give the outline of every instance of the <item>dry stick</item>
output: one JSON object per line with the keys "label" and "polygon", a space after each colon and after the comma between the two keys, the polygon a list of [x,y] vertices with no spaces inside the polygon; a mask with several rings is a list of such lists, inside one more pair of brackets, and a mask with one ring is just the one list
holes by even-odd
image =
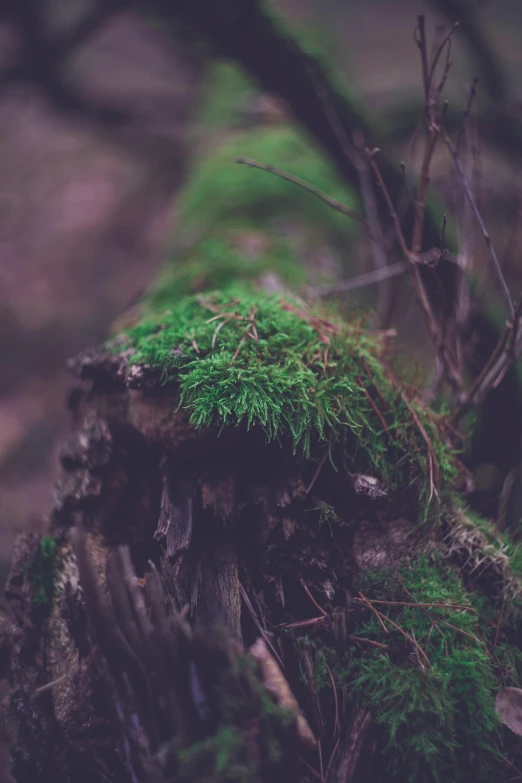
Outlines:
{"label": "dry stick", "polygon": [[317,624],[321,624],[328,620],[327,616],[321,615],[322,616],[301,621],[297,621],[289,623],[284,623],[280,625],[274,627],[293,628],[298,628],[309,627]]}
{"label": "dry stick", "polygon": [[508,323],[496,346],[484,367],[473,383],[472,387],[467,394],[452,418],[452,422],[455,423],[476,404],[482,399],[483,394],[483,390],[488,384],[488,380],[493,375],[493,381],[498,375],[498,371],[494,370],[498,366],[498,362],[502,360],[504,349],[510,334],[511,328]]}
{"label": "dry stick", "polygon": [[[426,97],[425,110],[428,127],[428,133],[422,162],[416,201],[416,213],[412,237],[412,249],[413,253],[420,253],[422,246],[422,235],[426,208],[425,201],[426,195],[430,181],[430,169],[436,145],[440,132],[436,106],[446,82],[451,65],[451,37],[447,37],[442,45],[440,52],[434,61],[430,74],[426,77],[425,92]],[[440,82],[432,96],[431,92],[431,82],[438,57],[446,45],[448,51],[445,68]],[[418,45],[421,50],[421,58],[424,73],[424,62],[427,61],[426,42],[424,31],[424,24],[421,25],[419,16],[419,30],[422,30],[421,40]]]}
{"label": "dry stick", "polygon": [[469,115],[470,115],[471,110],[476,94],[478,82],[478,77],[475,76],[472,82],[469,92],[465,108],[464,108],[462,124],[459,130],[455,147],[457,154],[460,152],[460,147]]}
{"label": "dry stick", "polygon": [[329,286],[323,286],[309,287],[306,291],[307,295],[312,298],[326,296],[353,290],[369,285],[371,285],[407,272],[409,267],[405,262],[397,262],[348,279],[340,281]]}
{"label": "dry stick", "polygon": [[340,202],[330,197],[321,190],[299,178],[277,168],[269,164],[262,163],[252,159],[244,158],[236,158],[235,162],[273,174],[278,177],[293,184],[310,193],[325,203],[332,209],[352,219],[358,223],[372,240],[376,243],[377,239],[372,234],[370,228],[364,219],[355,212]]}
{"label": "dry stick", "polygon": [[[311,75],[316,85],[316,91],[323,105],[325,114],[346,158],[357,169],[367,220],[373,238],[371,243],[373,260],[375,270],[387,268],[386,247],[379,222],[377,206],[367,166],[362,155],[365,146],[362,132],[354,132],[353,145],[347,135],[333,104],[319,82],[316,74],[312,71]],[[381,287],[381,291],[379,303],[377,310],[380,315],[389,311],[390,288]],[[389,279],[385,276],[381,280]]]}
{"label": "dry stick", "polygon": [[328,613],[319,605],[313,597],[309,589],[302,578],[301,577],[300,582],[304,589],[306,593],[314,605],[320,612],[324,617],[328,617]]}
{"label": "dry stick", "polygon": [[433,448],[431,441],[421,421],[409,402],[405,394],[401,390],[401,396],[410,413],[427,445],[430,473],[430,496],[429,500],[431,501],[434,493],[436,494],[435,484],[438,484],[439,478],[439,467]]}
{"label": "dry stick", "polygon": [[[431,663],[429,659],[425,653],[416,641],[402,628],[387,616],[375,609],[368,601],[368,599],[365,599],[368,606],[381,618],[388,623],[402,634],[422,656],[425,660],[429,668],[431,669]],[[360,592],[359,595],[363,595]]]}
{"label": "dry stick", "polygon": [[334,697],[335,716],[334,719],[334,737],[340,733],[339,710],[339,706],[338,699],[337,690],[334,678],[330,668],[326,660],[323,655],[324,663],[330,680]]}
{"label": "dry stick", "polygon": [[[374,269],[386,269],[388,265],[387,255],[384,249],[385,243],[379,220],[377,204],[368,166],[363,156],[365,145],[364,137],[361,131],[354,133],[354,144],[358,149],[355,159],[356,168],[358,173],[361,191],[365,207],[366,216],[373,235],[379,240],[371,243]],[[392,290],[389,284],[380,288],[377,306],[377,315],[382,325],[388,325],[391,308],[391,300]]]}
{"label": "dry stick", "polygon": [[259,620],[246,591],[241,582],[239,582],[240,593],[251,615],[253,620],[265,642],[272,652],[284,672],[285,668],[283,662],[270,639],[269,632],[264,629]]}
{"label": "dry stick", "polygon": [[501,609],[498,620],[496,628],[496,631],[493,644],[493,648],[495,648],[496,647],[498,642],[503,618],[504,606],[504,597],[503,599]]}
{"label": "dry stick", "polygon": [[[428,87],[430,88],[436,67],[446,45],[451,46],[451,41],[454,31],[461,25],[457,20],[453,25],[442,41],[433,59],[432,64],[428,78]],[[448,56],[446,62],[448,62]]]}
{"label": "dry stick", "polygon": [[418,608],[443,608],[463,610],[473,614],[477,614],[476,610],[469,606],[457,604],[435,603],[399,602],[401,601],[389,601],[373,599],[367,599],[371,604],[391,605]]}
{"label": "dry stick", "polygon": [[371,151],[367,149],[367,155],[378,184],[381,189],[389,210],[390,216],[394,224],[401,249],[407,262],[414,286],[415,293],[424,316],[429,333],[434,345],[439,352],[446,371],[447,377],[454,386],[458,387],[459,377],[440,340],[440,332],[432,309],[419,273],[418,264],[418,255],[410,252],[406,243],[395,208],[388,190],[384,182],[379,168],[374,159],[374,155],[377,150]]}
{"label": "dry stick", "polygon": [[474,641],[478,644],[482,643],[478,638],[458,627],[440,618],[436,618],[438,622],[449,627]]}
{"label": "dry stick", "polygon": [[414,39],[420,51],[423,83],[425,94],[425,100],[428,101],[429,95],[429,77],[427,53],[427,47],[425,29],[425,19],[424,15],[419,15],[417,18],[417,24],[414,33]]}
{"label": "dry stick", "polygon": [[389,409],[389,405],[383,396],[371,372],[365,359],[362,357],[362,362],[366,373],[370,381],[378,396],[385,408]]}
{"label": "dry stick", "polygon": [[415,202],[410,186],[408,179],[405,161],[400,161],[400,167],[403,174],[404,186],[406,194],[411,206],[415,209]]}
{"label": "dry stick", "polygon": [[390,439],[392,438],[391,434],[384,418],[381,412],[376,404],[365,387],[359,375],[356,379],[358,384],[364,392],[367,399],[375,413],[379,419],[385,431]]}
{"label": "dry stick", "polygon": [[323,468],[327,458],[329,452],[329,448],[327,448],[320,461],[312,479],[305,491],[305,494],[307,497],[315,484]]}
{"label": "dry stick", "polygon": [[362,592],[359,592],[359,596],[362,603],[368,607],[375,615],[379,622],[382,628],[386,634],[389,634],[389,630],[386,627],[381,618],[380,614],[371,604],[368,600],[363,594]]}
{"label": "dry stick", "polygon": [[467,179],[460,162],[459,156],[451,141],[450,137],[444,129],[441,130],[442,134],[448,148],[452,157],[457,171],[461,180],[465,195],[470,205],[485,241],[487,247],[491,256],[503,294],[507,304],[512,322],[514,322],[515,310],[513,302],[494,247],[479,210],[471,192]]}
{"label": "dry stick", "polygon": [[515,307],[515,313],[509,337],[509,343],[506,348],[506,363],[496,379],[492,384],[493,389],[497,388],[500,384],[511,366],[517,358],[517,352],[516,348],[520,326],[520,314],[522,306],[522,298]]}
{"label": "dry stick", "polygon": [[348,637],[350,639],[356,641],[367,643],[373,646],[384,649],[389,649],[389,645],[378,642],[367,638],[349,634]]}

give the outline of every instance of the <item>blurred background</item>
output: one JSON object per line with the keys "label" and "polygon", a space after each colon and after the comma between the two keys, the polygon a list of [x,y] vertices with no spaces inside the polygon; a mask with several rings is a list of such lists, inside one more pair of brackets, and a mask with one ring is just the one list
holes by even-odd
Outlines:
{"label": "blurred background", "polygon": [[[235,219],[252,193],[253,213],[244,216],[232,240],[246,258],[261,252],[253,221],[264,203],[274,206],[275,186],[263,172],[229,174],[235,155],[256,157],[300,175],[357,208],[360,196],[337,178],[334,166],[296,126],[283,103],[263,94],[233,64],[214,61],[189,39],[174,44],[169,31],[150,14],[125,10],[108,1],[92,8],[89,0],[48,1],[39,16],[35,1],[3,2],[0,11],[0,583],[5,579],[14,538],[21,530],[42,529],[50,505],[59,436],[67,429],[66,395],[75,383],[65,370],[66,359],[107,339],[115,322],[121,324],[167,258],[173,265],[158,296],[191,287],[179,270],[199,260],[189,250],[209,241],[216,227],[224,230],[232,218],[220,211],[228,196],[235,199]],[[518,0],[431,0],[277,0],[274,5],[313,48],[326,52],[347,95],[387,142],[395,160],[416,160],[410,142],[423,105],[418,51],[413,36],[417,14],[425,13],[430,37],[450,28],[456,12],[466,20],[454,37],[452,69],[446,92],[452,106],[461,111],[474,75],[480,78],[474,116],[477,193],[514,295],[520,290],[522,128],[522,3]],[[330,213],[305,193],[286,187],[272,224],[300,249],[309,280],[316,283],[362,273],[372,265],[368,244],[349,222]],[[411,369],[421,361],[427,345],[415,314],[399,295],[388,319],[411,345]],[[485,472],[485,486],[500,491],[506,473],[519,456],[517,439],[504,460],[477,456],[472,469]],[[457,210],[447,157],[435,156],[433,175],[439,198]],[[355,292],[352,299],[363,307],[374,306],[380,295],[377,286]],[[487,305],[499,324],[505,316],[491,289]],[[478,240],[476,250],[488,289],[487,258]],[[213,185],[213,164],[232,177]],[[61,56],[47,55],[44,41],[53,39]],[[281,230],[281,202],[289,217]]]}

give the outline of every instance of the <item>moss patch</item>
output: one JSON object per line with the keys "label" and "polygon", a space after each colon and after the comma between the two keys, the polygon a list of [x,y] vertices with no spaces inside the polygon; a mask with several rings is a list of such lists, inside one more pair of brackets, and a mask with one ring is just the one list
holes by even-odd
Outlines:
{"label": "moss patch", "polygon": [[42,537],[38,550],[33,562],[29,567],[27,571],[28,578],[32,588],[32,602],[34,606],[41,607],[50,606],[52,600],[55,592],[55,579],[58,568],[57,549],[56,543],[53,537],[48,535]]}
{"label": "moss patch", "polygon": [[234,286],[224,291],[186,297],[170,308],[150,311],[127,333],[134,351],[132,361],[162,368],[164,380],[178,380],[182,405],[190,410],[193,427],[261,426],[269,440],[291,439],[294,451],[308,455],[312,446],[321,440],[339,446],[346,463],[377,474],[391,490],[418,482],[421,500],[428,501],[431,481],[438,477],[443,485],[454,476],[452,453],[441,436],[441,418],[406,397],[381,360],[382,338],[365,331],[357,320],[347,323],[326,312],[312,309],[297,298]]}
{"label": "moss patch", "polygon": [[274,126],[267,128],[256,128],[236,133],[200,158],[186,187],[180,195],[180,208],[184,231],[219,224],[233,216],[249,216],[255,219],[259,227],[268,216],[286,213],[303,222],[312,222],[321,233],[334,232],[339,238],[353,236],[356,230],[353,223],[302,189],[271,174],[234,163],[235,159],[240,156],[255,158],[281,168],[309,182],[332,197],[355,209],[355,198],[340,182],[334,170],[321,153],[314,148],[302,132],[288,126]]}
{"label": "moss patch", "polygon": [[234,227],[218,227],[213,235],[204,237],[188,250],[180,253],[175,263],[169,263],[159,275],[147,295],[146,305],[153,308],[166,307],[188,294],[203,290],[213,290],[226,288],[238,280],[255,284],[269,274],[276,275],[280,282],[295,290],[306,282],[306,273],[289,238],[260,232],[253,223],[244,220],[235,222]]}
{"label": "moss patch", "polygon": [[[485,781],[503,780],[505,768],[501,752],[501,731],[493,700],[499,685],[497,666],[491,659],[484,643],[478,638],[480,621],[477,613],[450,607],[422,607],[401,605],[407,603],[450,604],[473,608],[473,604],[456,570],[437,557],[424,557],[395,569],[366,573],[361,586],[366,599],[385,602],[372,605],[409,635],[424,652],[426,658],[385,618],[386,634],[376,615],[361,606],[362,616],[352,632],[367,641],[344,653],[305,639],[301,642],[315,648],[316,686],[319,690],[329,688],[330,681],[324,664],[328,662],[338,687],[344,687],[354,703],[369,708],[380,732],[379,743],[383,757],[378,780],[412,781],[416,783],[455,782],[473,779]],[[386,649],[372,648],[368,640],[387,645]]]}

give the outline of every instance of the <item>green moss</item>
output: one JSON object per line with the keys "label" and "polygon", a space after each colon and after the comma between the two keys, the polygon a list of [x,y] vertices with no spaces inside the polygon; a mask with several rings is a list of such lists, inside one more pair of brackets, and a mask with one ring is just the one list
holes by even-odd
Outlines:
{"label": "green moss", "polygon": [[217,61],[210,66],[200,100],[200,107],[195,120],[205,134],[232,126],[244,117],[247,100],[256,94],[256,86],[243,70],[231,62],[227,61]]}
{"label": "green moss", "polygon": [[174,263],[168,264],[159,275],[147,295],[146,304],[151,307],[163,307],[171,304],[187,294],[202,290],[213,290],[226,288],[235,281],[241,280],[254,283],[270,273],[275,274],[282,283],[296,289],[306,282],[305,272],[289,239],[259,232],[252,223],[238,220],[233,228],[218,228],[212,236],[206,236],[187,251],[181,252]]}
{"label": "green moss", "polygon": [[[490,606],[491,612],[497,612],[502,610],[503,622],[514,629],[518,627],[522,618],[522,546],[512,540],[509,532],[500,532],[492,522],[468,510],[455,498],[451,506],[445,510],[444,517],[446,532],[447,557],[456,559],[462,563],[461,569]],[[481,611],[487,611],[484,606]]]}
{"label": "green moss", "polygon": [[271,164],[307,181],[336,199],[355,209],[355,199],[336,175],[334,168],[301,131],[288,126],[272,126],[239,131],[202,155],[193,170],[190,180],[181,193],[179,202],[180,222],[184,231],[207,230],[209,226],[217,226],[232,218],[249,217],[254,219],[259,230],[268,218],[285,216],[295,219],[325,236],[334,234],[340,243],[355,234],[356,229],[350,220],[336,212],[307,192],[274,175],[235,163],[236,157],[249,157]]}
{"label": "green moss", "polygon": [[[495,710],[494,698],[499,685],[497,668],[492,663],[484,644],[478,638],[479,618],[476,614],[455,608],[427,608],[375,603],[376,608],[411,636],[425,653],[426,659],[392,625],[385,622],[387,634],[372,612],[366,610],[353,631],[355,635],[388,645],[388,650],[376,649],[364,643],[346,653],[303,638],[302,643],[315,649],[316,686],[318,690],[331,687],[325,665],[327,661],[338,686],[345,686],[354,704],[368,707],[381,732],[380,744],[383,756],[378,779],[428,783],[473,780],[494,781],[503,779],[504,763],[498,748],[501,744],[500,725]],[[457,572],[438,556],[421,558],[400,568],[367,573],[361,586],[367,599],[391,602],[455,604],[471,607],[470,599]]]}
{"label": "green moss", "polygon": [[454,476],[452,453],[440,435],[438,418],[412,400],[407,407],[402,391],[392,379],[380,358],[383,346],[379,336],[366,332],[357,320],[347,324],[327,312],[312,309],[295,297],[264,292],[237,285],[220,292],[187,297],[169,308],[147,310],[141,322],[129,330],[128,337],[134,350],[133,361],[161,368],[164,380],[177,380],[182,405],[190,410],[192,426],[224,428],[232,426],[261,427],[269,440],[290,440],[295,451],[308,455],[312,446],[322,440],[336,446],[346,463],[377,474],[391,490],[417,483],[420,499],[427,503],[430,491],[430,471],[425,434],[430,438],[433,455],[438,465],[442,485]]}
{"label": "green moss", "polygon": [[55,589],[55,581],[58,565],[56,542],[52,536],[43,536],[40,542],[38,550],[33,562],[27,570],[28,577],[32,590],[32,601],[34,606],[49,606],[54,595]]}
{"label": "green moss", "polygon": [[208,782],[217,783],[259,783],[280,772],[282,765],[288,764],[290,735],[289,730],[295,719],[291,714],[274,703],[256,674],[252,661],[244,657],[237,660],[237,668],[225,672],[211,694],[219,720],[214,732],[202,740],[175,750],[176,779],[182,783]]}

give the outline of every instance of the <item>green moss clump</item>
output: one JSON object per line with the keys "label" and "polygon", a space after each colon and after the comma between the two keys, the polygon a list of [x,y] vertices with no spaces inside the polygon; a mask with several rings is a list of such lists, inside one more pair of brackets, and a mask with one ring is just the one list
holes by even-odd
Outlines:
{"label": "green moss clump", "polygon": [[[316,687],[320,690],[331,686],[323,662],[328,662],[338,686],[345,686],[354,704],[368,707],[381,732],[380,745],[383,754],[378,781],[411,781],[415,783],[456,783],[469,780],[501,781],[504,774],[504,762],[500,752],[501,742],[500,722],[496,713],[494,699],[499,686],[498,672],[478,634],[480,620],[475,612],[448,607],[411,607],[386,603],[373,606],[407,633],[424,652],[426,658],[390,623],[384,622],[390,633],[385,632],[373,613],[366,612],[366,618],[353,629],[355,635],[387,645],[387,649],[374,649],[366,643],[343,654],[339,650],[318,646],[315,653]],[[474,608],[457,572],[438,556],[424,557],[395,569],[367,573],[361,586],[366,598],[385,602],[450,604]]]}
{"label": "green moss clump", "polygon": [[[381,360],[382,339],[365,331],[357,320],[346,323],[291,296],[257,291],[238,285],[219,292],[186,297],[169,308],[147,310],[141,322],[127,332],[134,354],[132,360],[162,369],[164,380],[177,380],[182,405],[191,411],[191,422],[195,428],[210,427],[222,428],[240,425],[261,427],[269,440],[291,440],[295,452],[308,455],[312,446],[321,440],[339,446],[346,464],[376,473],[390,490],[416,483],[420,497],[426,504],[430,495],[430,479],[437,468],[442,484],[451,480],[454,474],[453,454],[440,435],[439,418],[413,400],[406,404],[406,397]],[[429,454],[425,435],[430,439]]]}
{"label": "green moss clump", "polygon": [[32,588],[32,602],[34,606],[45,607],[50,606],[55,592],[55,580],[58,567],[57,547],[54,538],[49,535],[42,537],[38,549],[37,553],[32,563],[27,570],[28,578]]}

